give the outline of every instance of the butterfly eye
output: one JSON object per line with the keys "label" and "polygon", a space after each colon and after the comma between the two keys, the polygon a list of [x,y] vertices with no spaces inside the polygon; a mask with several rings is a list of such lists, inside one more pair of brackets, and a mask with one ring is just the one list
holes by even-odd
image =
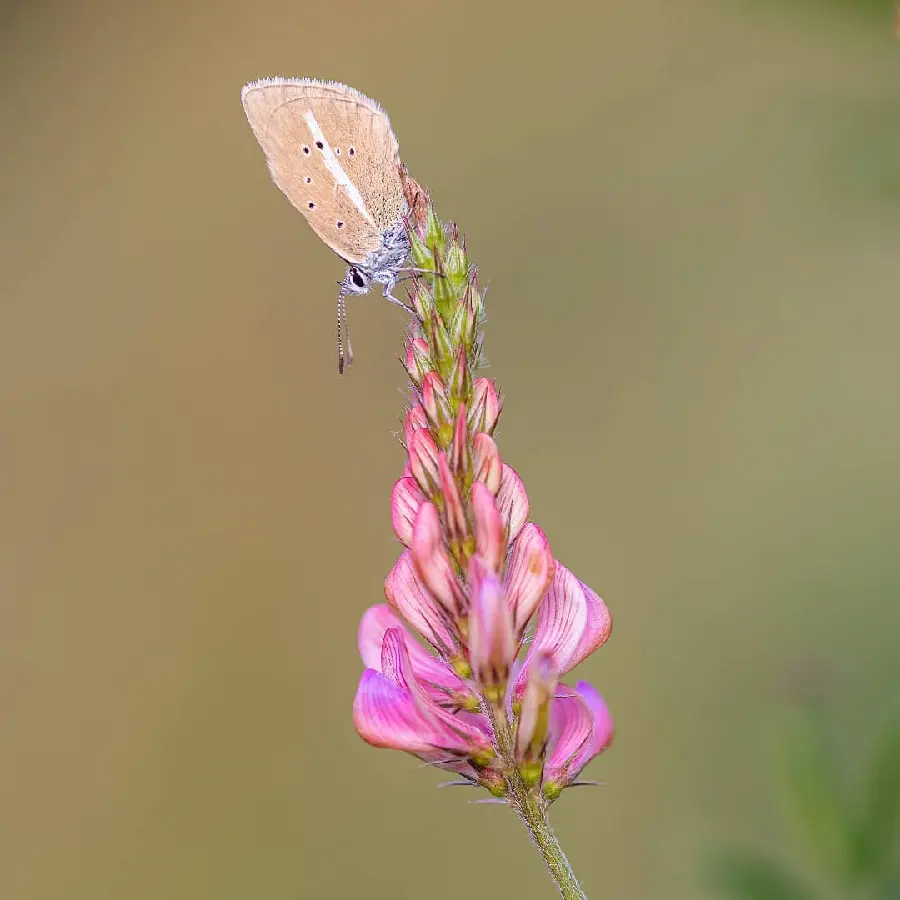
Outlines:
{"label": "butterfly eye", "polygon": [[361,288],[365,286],[365,282],[361,274],[354,268],[351,272],[351,276],[353,281],[356,286]]}

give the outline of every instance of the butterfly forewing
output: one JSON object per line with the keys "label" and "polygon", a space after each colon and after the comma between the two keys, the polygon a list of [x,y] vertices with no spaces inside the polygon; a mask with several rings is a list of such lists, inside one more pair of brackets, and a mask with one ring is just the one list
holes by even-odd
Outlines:
{"label": "butterfly forewing", "polygon": [[403,201],[399,175],[399,162],[389,168],[396,173],[396,192],[390,175],[374,185],[370,173],[382,171],[371,163],[397,159],[397,145],[386,116],[374,102],[346,86],[306,80],[271,79],[246,85],[241,98],[249,123],[266,156],[272,178],[294,206],[300,210],[319,237],[340,256],[351,263],[361,263],[381,246],[384,216],[393,215],[396,222]]}

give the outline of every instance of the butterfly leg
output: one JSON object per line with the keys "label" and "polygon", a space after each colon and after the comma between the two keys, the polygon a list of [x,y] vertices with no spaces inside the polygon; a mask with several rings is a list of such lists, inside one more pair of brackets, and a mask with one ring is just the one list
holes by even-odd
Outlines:
{"label": "butterfly leg", "polygon": [[427,269],[415,267],[403,267],[397,271],[400,272],[407,272],[417,274],[429,275],[433,277],[446,277],[445,273],[435,271],[434,269]]}
{"label": "butterfly leg", "polygon": [[386,285],[383,292],[384,297],[392,303],[400,307],[410,314],[415,316],[415,311],[403,301],[397,298],[390,293],[391,288]]}
{"label": "butterfly leg", "polygon": [[415,315],[415,311],[404,302],[391,293],[398,280],[395,274],[391,271],[377,272],[372,278],[383,285],[383,296],[392,303],[402,308],[411,315]]}

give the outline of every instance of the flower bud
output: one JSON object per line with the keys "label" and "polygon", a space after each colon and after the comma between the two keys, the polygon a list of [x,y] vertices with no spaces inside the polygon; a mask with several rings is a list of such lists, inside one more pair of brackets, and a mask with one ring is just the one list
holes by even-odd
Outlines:
{"label": "flower bud", "polygon": [[512,618],[500,580],[483,562],[478,556],[473,556],[469,565],[469,578],[471,593],[471,603],[468,622],[468,640],[470,659],[473,674],[489,701],[495,704],[502,703],[509,672],[516,655]]}

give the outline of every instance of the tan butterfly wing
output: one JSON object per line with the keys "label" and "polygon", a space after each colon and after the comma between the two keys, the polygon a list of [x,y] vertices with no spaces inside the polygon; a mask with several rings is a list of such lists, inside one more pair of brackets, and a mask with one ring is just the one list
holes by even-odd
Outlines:
{"label": "tan butterfly wing", "polygon": [[273,181],[304,216],[321,239],[340,256],[351,263],[363,263],[369,255],[381,247],[383,232],[397,222],[404,208],[398,147],[386,114],[376,102],[344,84],[303,79],[272,78],[246,84],[242,92],[242,101],[249,123],[264,152]]}

